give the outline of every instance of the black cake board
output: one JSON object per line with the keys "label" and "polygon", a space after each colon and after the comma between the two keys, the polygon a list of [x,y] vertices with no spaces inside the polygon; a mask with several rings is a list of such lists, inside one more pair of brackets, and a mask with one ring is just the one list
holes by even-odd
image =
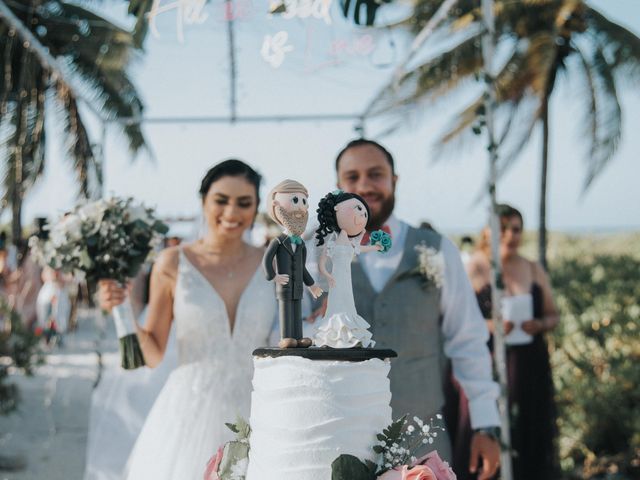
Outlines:
{"label": "black cake board", "polygon": [[294,348],[284,349],[272,347],[262,347],[253,351],[253,356],[264,357],[281,357],[292,356],[306,358],[312,360],[341,361],[360,362],[375,358],[380,359],[395,358],[398,354],[393,350],[389,349],[367,348],[330,348],[322,347]]}

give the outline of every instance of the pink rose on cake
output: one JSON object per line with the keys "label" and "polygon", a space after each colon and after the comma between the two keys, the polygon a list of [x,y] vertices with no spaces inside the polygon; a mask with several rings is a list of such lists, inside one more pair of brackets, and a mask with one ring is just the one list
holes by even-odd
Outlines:
{"label": "pink rose on cake", "polygon": [[397,467],[384,473],[384,474],[378,477],[377,480],[437,480],[436,476],[430,468],[424,465],[410,466],[405,465],[400,468]]}
{"label": "pink rose on cake", "polygon": [[383,475],[379,476],[377,480],[456,480],[457,477],[450,467],[449,464],[441,459],[436,451],[433,451],[416,460],[413,464],[409,466],[405,465],[401,467],[397,467],[384,473]]}
{"label": "pink rose on cake", "polygon": [[456,480],[457,478],[448,463],[440,458],[437,451],[433,451],[418,459],[415,463],[417,465],[426,465],[432,470],[437,480]]}
{"label": "pink rose on cake", "polygon": [[204,480],[220,480],[220,477],[218,475],[218,469],[223,457],[223,447],[220,447],[217,452],[209,461],[206,468],[204,476]]}
{"label": "pink rose on cake", "polygon": [[424,465],[419,465],[411,467],[405,465],[402,467],[401,474],[401,480],[438,480],[433,472],[428,466]]}

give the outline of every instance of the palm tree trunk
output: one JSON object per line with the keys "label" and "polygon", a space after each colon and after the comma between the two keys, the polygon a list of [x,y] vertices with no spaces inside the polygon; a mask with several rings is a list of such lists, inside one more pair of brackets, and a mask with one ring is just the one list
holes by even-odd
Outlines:
{"label": "palm tree trunk", "polygon": [[547,268],[547,220],[546,216],[547,198],[548,155],[549,153],[549,111],[550,95],[548,93],[543,100],[541,116],[543,132],[540,190],[539,216],[538,255],[539,261],[546,271]]}

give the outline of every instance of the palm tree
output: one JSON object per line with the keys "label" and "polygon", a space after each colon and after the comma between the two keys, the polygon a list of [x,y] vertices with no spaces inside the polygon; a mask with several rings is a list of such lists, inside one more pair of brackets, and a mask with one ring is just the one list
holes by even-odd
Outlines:
{"label": "palm tree", "polygon": [[[79,111],[78,100],[84,100],[103,122],[124,117],[139,117],[143,107],[142,102],[126,71],[134,55],[134,41],[131,34],[103,18],[80,6],[60,0],[0,0],[3,4],[0,14],[0,122],[0,164],[3,170],[3,188],[1,210],[10,206],[12,213],[12,236],[15,243],[22,235],[21,210],[25,195],[42,174],[45,166],[46,133],[45,120],[53,115],[68,156],[78,179],[80,195],[88,197],[95,182],[101,183],[101,169],[94,153],[86,127],[86,117]],[[122,127],[131,151],[137,152],[146,144],[139,124],[127,125]],[[62,78],[38,53],[43,51],[53,59],[65,74]]]}
{"label": "palm tree", "polygon": [[[640,37],[608,19],[583,0],[495,0],[496,32],[498,43],[506,59],[495,79],[499,116],[502,120],[500,139],[500,173],[504,172],[519,156],[537,125],[542,125],[541,179],[540,192],[539,260],[546,266],[546,229],[549,128],[549,107],[553,92],[563,72],[571,76],[574,83],[581,77],[588,93],[585,97],[586,136],[589,146],[586,159],[587,172],[584,183],[585,191],[614,156],[621,136],[622,112],[618,97],[619,79],[640,80]],[[479,2],[472,0],[461,0],[435,35],[448,40],[438,54],[404,74],[397,84],[383,92],[376,105],[375,114],[396,114],[427,101],[432,101],[457,92],[470,81],[478,80],[484,68],[481,51],[481,38],[483,31]],[[482,94],[455,118],[453,124],[440,139],[439,153],[447,152],[453,140],[460,140],[482,126],[484,99]],[[443,0],[419,0],[409,24],[417,32],[435,12]]]}

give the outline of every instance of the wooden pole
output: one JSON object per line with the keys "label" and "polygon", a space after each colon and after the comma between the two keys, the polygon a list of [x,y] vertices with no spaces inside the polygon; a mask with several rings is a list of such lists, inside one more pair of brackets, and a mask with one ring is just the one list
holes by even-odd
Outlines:
{"label": "wooden pole", "polygon": [[512,467],[510,447],[510,420],[509,415],[507,373],[503,323],[500,305],[503,292],[502,268],[499,249],[501,232],[497,210],[497,197],[496,190],[498,150],[495,134],[494,114],[497,104],[495,85],[495,21],[493,7],[493,0],[482,0],[482,9],[486,30],[482,40],[482,48],[485,84],[485,116],[488,139],[489,163],[489,192],[491,204],[490,218],[491,238],[491,259],[493,275],[491,277],[492,305],[492,316],[494,324],[493,344],[494,348],[494,357],[500,389],[500,394],[498,404],[501,423],[501,442],[503,446],[501,458],[501,476],[503,480],[512,480]]}

